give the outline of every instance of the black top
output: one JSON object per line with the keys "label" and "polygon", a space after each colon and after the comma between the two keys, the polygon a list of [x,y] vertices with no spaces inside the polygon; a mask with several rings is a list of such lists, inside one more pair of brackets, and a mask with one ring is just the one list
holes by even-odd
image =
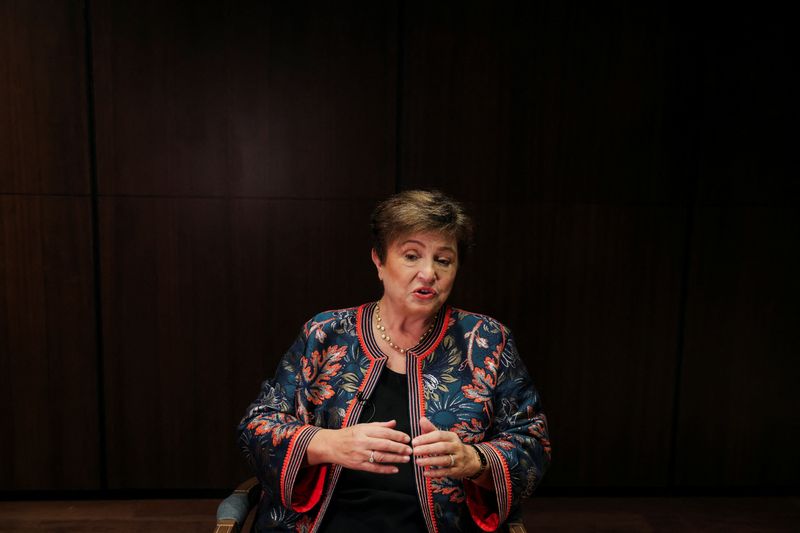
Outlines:
{"label": "black top", "polygon": [[[343,469],[320,531],[325,532],[369,533],[416,532],[427,532],[416,491],[413,466],[410,462],[396,464],[399,470],[397,474],[375,474],[357,470]],[[405,374],[399,374],[385,367],[375,389],[363,409],[360,422],[398,421],[395,429],[410,435],[407,379]]]}

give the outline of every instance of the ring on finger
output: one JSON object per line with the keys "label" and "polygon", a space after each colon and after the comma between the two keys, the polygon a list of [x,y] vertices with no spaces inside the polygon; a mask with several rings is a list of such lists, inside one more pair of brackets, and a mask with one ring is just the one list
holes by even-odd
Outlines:
{"label": "ring on finger", "polygon": [[375,461],[374,455],[375,451],[373,450],[372,449],[370,453],[369,460],[368,458],[369,463],[374,463]]}
{"label": "ring on finger", "polygon": [[450,465],[448,465],[452,468],[454,466],[455,462],[454,455],[452,454],[448,454],[450,459]]}

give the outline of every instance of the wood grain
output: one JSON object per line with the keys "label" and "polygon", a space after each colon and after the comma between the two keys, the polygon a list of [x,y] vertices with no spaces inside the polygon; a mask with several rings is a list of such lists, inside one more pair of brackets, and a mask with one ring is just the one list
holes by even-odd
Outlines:
{"label": "wood grain", "polygon": [[[796,498],[599,498],[595,497],[567,498],[533,498],[523,503],[525,524],[528,531],[563,532],[594,532],[598,530],[648,533],[655,532],[721,530],[735,532],[793,532],[800,515],[800,501]],[[124,533],[165,530],[183,533],[207,533],[213,529],[216,500],[166,499],[106,501],[0,502],[0,514],[5,518],[0,524],[0,532],[28,533],[45,530],[63,533],[101,532]]]}
{"label": "wood grain", "polygon": [[[800,88],[795,71],[794,32],[789,22],[792,18],[786,9],[766,10],[752,10],[741,7],[723,11],[709,9],[698,22],[697,32],[703,34],[702,55],[697,59],[703,67],[698,72],[698,94],[702,99],[702,108],[693,121],[701,136],[703,158],[698,186],[698,200],[705,205],[731,204],[797,206],[800,202],[800,180],[797,176],[798,159],[795,139],[800,106],[795,96]],[[707,32],[711,24],[715,31]]]}
{"label": "wood grain", "polygon": [[403,102],[401,138],[402,183],[404,187],[439,187],[472,201],[485,199],[618,203],[645,202],[672,202],[685,199],[687,175],[668,175],[663,168],[675,127],[682,131],[687,125],[673,125],[667,115],[683,102],[672,102],[665,86],[672,59],[667,51],[670,35],[666,27],[666,16],[660,9],[637,4],[575,8],[551,2],[510,2],[498,5],[475,2],[408,2],[405,8]]}
{"label": "wood grain", "polygon": [[202,488],[232,486],[248,475],[235,443],[235,428],[249,403],[256,397],[261,380],[273,375],[277,362],[301,329],[302,324],[315,313],[326,309],[356,305],[379,296],[377,279],[369,257],[368,214],[372,201],[322,201],[118,198],[101,202],[103,290],[109,456],[109,483],[112,488]]}
{"label": "wood grain", "polygon": [[8,0],[0,3],[0,193],[43,194],[89,194],[89,171],[86,93],[85,40],[82,2]]}
{"label": "wood grain", "polygon": [[800,475],[800,463],[796,451],[800,446],[800,426],[794,401],[800,369],[797,356],[800,345],[800,284],[796,275],[800,268],[800,218],[796,209],[775,207],[728,207],[698,207],[687,314],[686,341],[682,380],[677,479],[678,485],[699,486],[796,486]]}
{"label": "wood grain", "polygon": [[0,442],[0,454],[7,459],[0,463],[0,490],[58,489],[100,489],[97,378],[89,199],[18,196],[0,196],[0,395],[0,424],[4,428]]}
{"label": "wood grain", "polygon": [[474,256],[459,274],[453,302],[494,316],[513,330],[521,354],[541,394],[550,420],[554,454],[553,465],[544,482],[547,486],[662,486],[667,483],[680,299],[683,236],[687,212],[681,208],[543,204],[513,206],[486,203],[474,205],[479,232]]}
{"label": "wood grain", "polygon": [[230,8],[215,2],[144,1],[126,4],[102,0],[92,3],[95,26],[99,190],[106,195],[222,196],[316,198],[373,197],[393,186],[395,159],[395,9],[393,2],[341,2],[313,7],[296,3],[249,1]]}

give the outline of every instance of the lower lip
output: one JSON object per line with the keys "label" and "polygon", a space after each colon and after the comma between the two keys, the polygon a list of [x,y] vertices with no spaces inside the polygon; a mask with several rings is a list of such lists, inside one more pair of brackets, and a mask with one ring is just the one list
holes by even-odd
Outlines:
{"label": "lower lip", "polygon": [[414,296],[419,299],[424,300],[428,300],[433,299],[436,295],[436,293],[430,293],[424,294],[426,293],[413,292]]}

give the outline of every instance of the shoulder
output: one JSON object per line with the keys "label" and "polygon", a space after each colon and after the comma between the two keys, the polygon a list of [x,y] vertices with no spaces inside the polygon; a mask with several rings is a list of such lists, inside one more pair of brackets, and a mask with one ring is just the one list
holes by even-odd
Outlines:
{"label": "shoulder", "polygon": [[508,327],[489,315],[467,311],[456,307],[452,307],[451,320],[451,326],[455,325],[463,329],[482,328],[488,331],[496,331],[505,335],[509,333]]}
{"label": "shoulder", "polygon": [[308,320],[307,324],[314,323],[319,323],[333,319],[341,319],[345,317],[355,317],[359,307],[347,307],[349,308],[334,309],[322,311],[317,313]]}
{"label": "shoulder", "polygon": [[345,308],[322,311],[316,314],[307,321],[303,326],[303,332],[306,338],[315,337],[321,341],[330,333],[347,334],[355,334],[355,327],[358,307]]}
{"label": "shoulder", "polygon": [[453,307],[448,327],[453,330],[457,339],[463,338],[476,341],[480,344],[489,344],[493,346],[505,346],[511,334],[510,330],[502,323],[489,315],[472,312]]}

